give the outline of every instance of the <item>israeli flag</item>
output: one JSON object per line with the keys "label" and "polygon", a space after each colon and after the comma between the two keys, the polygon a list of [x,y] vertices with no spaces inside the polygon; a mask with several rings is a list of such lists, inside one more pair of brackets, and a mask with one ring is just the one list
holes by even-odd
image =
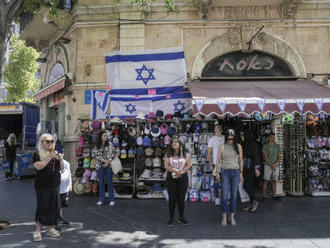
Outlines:
{"label": "israeli flag", "polygon": [[104,90],[92,90],[92,95],[91,114],[91,118],[92,120],[109,119],[110,117],[108,113],[107,114],[108,105],[109,107],[110,94]]}
{"label": "israeli flag", "polygon": [[133,96],[129,95],[128,96],[118,95],[110,95],[110,105],[111,117],[119,117],[136,116],[140,113],[144,113],[146,115],[152,112],[156,113],[158,109],[164,111],[164,115],[168,114],[172,114],[176,112],[186,113],[191,109],[191,93],[182,92],[166,95],[156,95],[158,96],[146,95]]}
{"label": "israeli flag", "polygon": [[182,47],[177,47],[175,48],[170,48],[151,50],[123,51],[117,51],[106,54],[105,58],[107,79],[107,83],[111,85],[112,94],[133,95],[135,89],[143,90],[146,89],[162,89],[162,93],[167,94],[178,92],[178,90],[183,89],[184,84],[187,80],[186,66],[184,56],[184,52]]}

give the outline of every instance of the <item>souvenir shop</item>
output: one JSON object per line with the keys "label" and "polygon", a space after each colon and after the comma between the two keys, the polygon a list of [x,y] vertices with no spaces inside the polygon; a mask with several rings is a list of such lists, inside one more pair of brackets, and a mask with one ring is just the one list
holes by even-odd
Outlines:
{"label": "souvenir shop", "polygon": [[[219,122],[225,128],[231,128],[237,131],[248,129],[253,132],[261,151],[262,145],[268,142],[268,134],[274,131],[276,135],[276,141],[281,147],[283,155],[280,164],[280,177],[276,191],[279,196],[292,195],[297,196],[307,194],[315,196],[330,195],[330,142],[329,133],[330,119],[326,113],[330,113],[330,99],[326,97],[329,90],[314,82],[301,80],[293,81],[234,82],[217,82],[209,81],[189,83],[189,89],[192,95],[193,109],[185,113],[178,111],[172,114],[166,114],[161,109],[150,113],[139,113],[136,117],[113,118],[105,120],[81,120],[81,131],[76,152],[78,167],[76,171],[76,182],[73,191],[78,194],[97,194],[97,181],[95,167],[95,161],[91,156],[91,151],[100,130],[106,130],[109,139],[115,147],[116,154],[120,159],[123,169],[113,177],[116,198],[131,198],[135,197],[145,199],[167,198],[166,183],[166,175],[163,158],[172,136],[177,134],[191,155],[192,167],[190,173],[187,200],[208,202],[214,200],[214,191],[219,189],[212,188],[213,178],[209,169],[207,157],[207,144],[209,139],[214,133],[214,125]],[[247,94],[253,92],[253,97]]]}

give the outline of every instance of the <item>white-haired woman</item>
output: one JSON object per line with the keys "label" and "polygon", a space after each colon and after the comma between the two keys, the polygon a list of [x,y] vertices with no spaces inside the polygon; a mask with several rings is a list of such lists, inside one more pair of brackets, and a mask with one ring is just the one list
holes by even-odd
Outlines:
{"label": "white-haired woman", "polygon": [[55,149],[54,137],[49,134],[44,134],[39,138],[38,152],[33,153],[33,165],[37,172],[35,180],[35,186],[37,202],[37,207],[35,216],[36,226],[36,232],[32,235],[35,241],[42,241],[41,230],[41,225],[46,225],[46,235],[53,237],[59,237],[60,233],[52,227],[56,226],[59,218],[59,188],[61,180],[60,172],[63,168],[63,155],[58,153]]}
{"label": "white-haired woman", "polygon": [[9,167],[10,171],[7,175],[6,173],[7,180],[13,179],[14,177],[13,171],[15,162],[16,160],[16,153],[17,143],[16,136],[14,133],[10,133],[5,143],[4,144],[4,159],[9,161]]}

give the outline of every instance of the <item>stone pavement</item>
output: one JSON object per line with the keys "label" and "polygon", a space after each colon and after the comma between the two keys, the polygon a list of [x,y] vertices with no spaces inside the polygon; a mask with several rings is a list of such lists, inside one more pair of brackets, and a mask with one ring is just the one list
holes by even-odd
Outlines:
{"label": "stone pavement", "polygon": [[90,196],[73,196],[70,200],[70,207],[66,209],[64,213],[66,218],[71,221],[71,225],[63,229],[61,238],[55,239],[43,235],[43,241],[37,243],[32,241],[32,234],[34,227],[35,196],[33,186],[33,179],[23,179],[6,182],[1,174],[0,181],[0,219],[8,219],[12,225],[8,228],[0,231],[0,248],[57,247],[147,247],[214,247],[238,248],[253,247],[258,248],[265,247],[269,248],[274,247],[330,247],[330,198],[295,197],[287,197],[281,202],[266,199],[255,214],[243,212],[240,206],[237,215],[237,227],[221,227],[220,222],[219,208],[209,203],[186,203],[186,215],[190,223],[190,226],[182,226],[166,227],[168,215],[166,200],[117,199],[115,207],[103,206],[99,207],[95,205],[97,198]]}

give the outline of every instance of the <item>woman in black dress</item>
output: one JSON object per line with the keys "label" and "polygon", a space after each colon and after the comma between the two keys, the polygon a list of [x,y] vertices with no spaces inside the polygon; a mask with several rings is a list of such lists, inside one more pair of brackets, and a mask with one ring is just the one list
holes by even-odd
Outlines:
{"label": "woman in black dress", "polygon": [[63,155],[58,153],[55,149],[55,145],[53,136],[49,134],[43,134],[40,138],[38,148],[38,152],[33,153],[33,162],[34,168],[38,171],[35,180],[35,186],[37,202],[37,207],[35,216],[36,226],[36,232],[32,235],[35,241],[42,241],[41,230],[41,225],[47,225],[46,235],[53,237],[59,237],[60,233],[52,227],[56,226],[59,218],[59,189],[61,177],[60,172],[63,168]]}
{"label": "woman in black dress", "polygon": [[4,159],[9,161],[9,165],[10,171],[9,173],[6,173],[6,176],[7,180],[14,179],[14,172],[13,174],[14,166],[15,162],[17,158],[16,150],[17,148],[17,144],[16,135],[13,133],[11,133],[8,137],[8,138],[4,144]]}

